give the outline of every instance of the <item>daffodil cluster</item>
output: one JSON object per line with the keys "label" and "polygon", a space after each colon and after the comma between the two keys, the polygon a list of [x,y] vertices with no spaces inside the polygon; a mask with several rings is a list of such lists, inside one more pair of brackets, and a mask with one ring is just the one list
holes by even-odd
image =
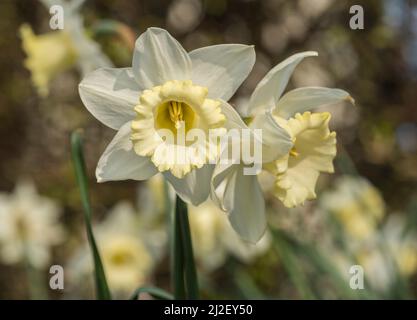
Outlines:
{"label": "daffodil cluster", "polygon": [[[242,152],[229,157],[229,145],[239,145],[243,149],[261,153],[261,167],[275,176],[275,195],[286,207],[294,207],[316,197],[315,188],[320,172],[333,172],[333,160],[336,154],[336,134],[329,129],[330,113],[312,113],[315,108],[344,101],[353,101],[348,93],[339,89],[308,87],[292,90],[283,95],[285,89],[296,66],[306,57],[317,56],[317,52],[306,52],[295,54],[273,68],[260,82],[246,105],[240,107],[241,115],[227,102],[249,74],[255,62],[255,51],[253,46],[237,44],[226,44],[205,47],[188,52],[164,29],[150,28],[136,40],[132,64],[129,68],[101,68],[87,75],[79,85],[79,93],[86,108],[100,121],[117,132],[99,160],[96,175],[99,182],[130,179],[145,180],[160,172],[185,202],[197,206],[204,202],[210,196],[215,204],[228,215],[231,224],[243,239],[253,242],[259,241],[266,227],[264,198],[256,174],[246,172],[258,160],[238,159]],[[233,130],[238,133],[238,139],[221,139]],[[259,150],[254,145],[255,141],[261,145]],[[245,139],[243,133],[249,133]],[[195,139],[184,139],[191,136]]]}

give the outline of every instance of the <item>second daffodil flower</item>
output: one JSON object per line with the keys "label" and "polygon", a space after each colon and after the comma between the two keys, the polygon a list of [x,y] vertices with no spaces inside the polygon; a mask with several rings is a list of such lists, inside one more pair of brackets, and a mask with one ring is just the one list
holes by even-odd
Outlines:
{"label": "second daffodil flower", "polygon": [[[269,71],[256,87],[248,102],[242,109],[243,116],[249,120],[245,123],[236,121],[237,127],[251,129],[255,138],[257,135],[254,129],[261,129],[262,153],[263,168],[275,175],[275,194],[283,203],[287,207],[294,207],[316,197],[315,186],[320,172],[333,172],[333,166],[332,161],[336,154],[336,141],[335,132],[330,132],[329,127],[330,114],[326,112],[322,113],[311,113],[309,110],[346,100],[353,101],[349,94],[344,90],[320,87],[305,87],[296,89],[282,95],[296,66],[306,57],[317,56],[316,52],[309,51],[293,55],[282,62]],[[223,210],[228,211],[231,223],[237,232],[244,238],[255,243],[262,235],[266,227],[265,212],[265,206],[260,185],[255,175],[245,175],[243,171],[245,163],[238,165],[217,165],[213,177],[213,197]]]}
{"label": "second daffodil flower", "polygon": [[[87,108],[99,121],[118,131],[99,161],[96,172],[98,182],[129,179],[142,180],[147,179],[159,172],[163,172],[166,178],[184,201],[197,205],[206,200],[210,191],[210,181],[214,167],[213,163],[217,156],[217,146],[212,147],[208,134],[209,130],[224,132],[228,121],[226,114],[239,117],[232,107],[225,102],[231,97],[252,69],[255,59],[253,46],[230,44],[205,47],[187,53],[184,49],[167,31],[157,28],[150,28],[136,40],[132,68],[105,68],[97,70],[85,77],[79,86],[80,97]],[[180,136],[185,135],[195,128],[207,138],[196,143],[181,142]],[[164,134],[169,132],[175,139],[167,139]]]}

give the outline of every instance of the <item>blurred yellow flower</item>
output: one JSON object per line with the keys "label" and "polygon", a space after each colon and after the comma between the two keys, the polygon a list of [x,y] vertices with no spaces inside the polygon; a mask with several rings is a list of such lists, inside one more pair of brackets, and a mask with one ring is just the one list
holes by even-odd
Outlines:
{"label": "blurred yellow flower", "polygon": [[414,245],[407,244],[402,247],[397,252],[395,256],[400,272],[405,275],[409,276],[415,273],[417,269],[417,249],[415,245]]}
{"label": "blurred yellow flower", "polygon": [[[162,248],[165,246],[166,240],[165,232],[161,232],[156,226],[152,225],[137,212],[130,202],[125,201],[121,201],[114,206],[103,221],[95,226],[94,230],[98,246],[109,286],[116,296],[130,293],[134,290],[148,281],[151,275],[152,269],[156,262],[162,255]],[[70,262],[70,271],[69,278],[79,283],[82,278],[92,272],[92,265],[87,247],[83,247],[78,250]]]}
{"label": "blurred yellow flower", "polygon": [[145,229],[140,227],[140,222],[138,214],[129,202],[119,202],[111,211],[106,219],[95,228],[95,232],[106,275],[110,288],[116,291],[131,291],[144,284],[149,275],[154,263],[154,258],[150,249],[145,241],[145,235],[140,232]]}
{"label": "blurred yellow flower", "polygon": [[11,264],[27,261],[33,266],[39,268],[46,267],[50,261],[51,253],[51,247],[62,242],[65,235],[63,228],[59,221],[60,209],[54,201],[48,198],[38,195],[32,182],[26,181],[20,181],[16,187],[14,193],[10,194],[0,193],[0,258],[4,263]]}
{"label": "blurred yellow flower", "polygon": [[49,90],[48,85],[51,80],[58,74],[73,66],[77,58],[77,52],[73,44],[70,36],[67,32],[61,31],[50,32],[43,35],[36,36],[29,25],[25,24],[20,27],[20,34],[22,38],[23,48],[27,56],[24,64],[31,72],[32,80],[41,96],[46,96]]}
{"label": "blurred yellow flower", "polygon": [[110,287],[115,290],[125,290],[129,291],[133,290],[137,287],[144,284],[153,262],[150,254],[140,239],[131,235],[117,234],[102,234],[99,239],[99,245],[104,266],[108,282]]}
{"label": "blurred yellow flower", "polygon": [[415,233],[409,230],[406,233],[407,222],[403,215],[397,213],[395,214],[391,214],[383,229],[383,233],[384,241],[390,253],[394,258],[398,269],[403,276],[412,276],[417,270],[417,239]]}
{"label": "blurred yellow flower", "polygon": [[320,203],[321,207],[332,214],[341,224],[349,236],[359,240],[368,239],[373,235],[378,224],[384,216],[385,212],[385,207],[383,199],[378,190],[372,184],[362,177],[342,176],[336,182],[334,190],[327,191],[322,196]]}
{"label": "blurred yellow flower", "polygon": [[65,26],[63,30],[55,31],[36,36],[29,25],[23,24],[20,28],[20,35],[22,39],[22,45],[27,57],[24,63],[31,73],[33,82],[40,96],[46,96],[49,91],[48,85],[55,76],[64,71],[76,65],[81,73],[85,74],[100,67],[111,67],[112,63],[108,57],[102,52],[98,44],[89,38],[86,34],[83,23],[83,19],[79,11],[84,1],[73,0],[69,1],[59,0],[39,0],[49,12],[52,5],[58,5],[63,7]]}

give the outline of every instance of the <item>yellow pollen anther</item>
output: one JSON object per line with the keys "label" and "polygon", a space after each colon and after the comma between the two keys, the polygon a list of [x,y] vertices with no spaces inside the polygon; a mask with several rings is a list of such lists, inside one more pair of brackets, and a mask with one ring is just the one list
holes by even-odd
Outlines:
{"label": "yellow pollen anther", "polygon": [[171,121],[173,121],[176,129],[179,129],[183,120],[183,111],[182,102],[172,101],[169,104],[169,105],[168,109]]}
{"label": "yellow pollen anther", "polygon": [[299,156],[299,154],[296,150],[294,146],[290,151],[290,153],[289,151],[290,156],[294,156],[295,157]]}

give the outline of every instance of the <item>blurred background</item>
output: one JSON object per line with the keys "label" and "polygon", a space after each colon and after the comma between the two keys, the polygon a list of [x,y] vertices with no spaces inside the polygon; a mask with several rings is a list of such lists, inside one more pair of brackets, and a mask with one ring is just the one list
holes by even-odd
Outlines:
{"label": "blurred background", "polygon": [[[257,59],[253,71],[230,102],[238,108],[270,68],[294,53],[307,50],[318,51],[319,57],[306,59],[296,70],[287,89],[303,86],[321,86],[343,88],[355,98],[356,106],[340,105],[329,110],[332,114],[331,125],[338,135],[338,151],[335,174],[320,176],[318,188],[318,199],[296,209],[286,209],[269,193],[270,177],[262,177],[268,208],[269,231],[256,246],[243,243],[232,231],[225,216],[209,202],[198,208],[190,208],[191,226],[203,297],[208,298],[362,299],[377,298],[411,299],[417,297],[417,189],[417,0],[338,1],[334,0],[263,0],[144,0],[132,1],[88,0],[78,8],[66,11],[64,32],[52,31],[49,26],[50,15],[47,6],[55,1],[17,0],[2,0],[0,7],[0,299],[23,299],[36,298],[63,299],[94,298],[92,266],[85,236],[82,208],[71,162],[69,136],[77,127],[84,130],[86,156],[94,214],[94,226],[110,286],[116,298],[125,299],[140,285],[154,285],[170,290],[169,262],[162,178],[157,177],[147,182],[126,181],[97,184],[94,175],[96,163],[115,132],[94,119],[81,103],[77,87],[84,73],[101,66],[130,67],[134,40],[149,26],[165,27],[188,51],[204,46],[225,43],[255,44]],[[62,291],[49,288],[50,265],[63,265],[66,285]],[[351,30],[349,8],[357,3],[364,8],[364,30]],[[352,265],[362,265],[365,281],[363,290],[351,290]]]}

